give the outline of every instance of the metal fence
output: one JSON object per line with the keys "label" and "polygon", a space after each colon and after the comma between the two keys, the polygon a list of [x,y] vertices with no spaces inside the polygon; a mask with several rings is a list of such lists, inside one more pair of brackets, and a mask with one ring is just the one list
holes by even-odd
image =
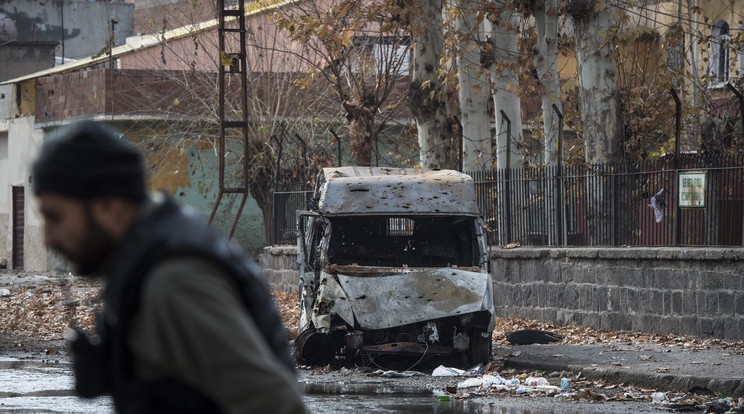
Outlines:
{"label": "metal fence", "polygon": [[522,245],[627,246],[742,246],[744,239],[744,158],[740,156],[714,156],[691,153],[644,162],[630,162],[619,164],[552,166],[537,166],[504,170],[472,172],[481,211],[488,226],[491,242],[504,245],[515,241]]}
{"label": "metal fence", "polygon": [[279,186],[273,193],[273,237],[272,244],[296,244],[296,230],[297,232],[296,213],[297,210],[306,210],[309,201],[312,194],[312,190],[307,184],[303,183],[290,183]]}
{"label": "metal fence", "polygon": [[[744,157],[721,155],[713,156],[690,153],[643,162],[630,162],[619,164],[552,166],[537,166],[489,171],[466,172],[473,177],[480,209],[489,230],[490,243],[503,245],[517,241],[520,245],[545,246],[672,246],[679,245],[702,246],[743,246],[744,239]],[[274,194],[274,244],[295,244],[296,210],[305,209],[312,191],[305,185],[284,186]]]}

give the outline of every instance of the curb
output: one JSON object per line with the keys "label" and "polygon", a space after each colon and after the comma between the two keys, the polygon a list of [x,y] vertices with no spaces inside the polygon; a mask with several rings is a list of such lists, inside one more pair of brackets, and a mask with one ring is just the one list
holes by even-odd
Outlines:
{"label": "curb", "polygon": [[568,364],[512,358],[507,358],[504,362],[504,367],[522,370],[531,370],[579,372],[588,379],[595,380],[601,380],[612,383],[628,383],[639,387],[654,388],[664,391],[672,391],[719,395],[735,398],[744,397],[744,379],[698,377],[687,375],[680,375],[634,372],[630,370],[621,370],[612,368],[596,367],[589,367],[573,364]]}

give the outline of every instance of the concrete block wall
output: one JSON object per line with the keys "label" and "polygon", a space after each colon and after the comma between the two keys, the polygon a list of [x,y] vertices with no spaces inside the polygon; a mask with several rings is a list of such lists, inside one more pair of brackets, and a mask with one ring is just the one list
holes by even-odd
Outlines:
{"label": "concrete block wall", "polygon": [[270,246],[264,248],[262,252],[258,257],[259,266],[264,270],[268,282],[272,290],[277,290],[294,293],[299,293],[299,276],[297,268],[297,250],[295,246]]}
{"label": "concrete block wall", "polygon": [[492,258],[495,302],[498,316],[505,317],[518,316],[564,324],[576,324],[610,330],[623,330],[653,333],[667,333],[734,340],[744,339],[744,249],[708,248],[638,248],[523,248],[511,250],[493,249]]}
{"label": "concrete block wall", "polygon": [[37,78],[35,106],[36,122],[47,122],[93,114],[106,113],[107,107],[104,70],[84,70],[82,71]]}
{"label": "concrete block wall", "polygon": [[[494,296],[497,315],[501,317],[517,316],[563,324],[575,324],[609,330],[621,330],[654,333],[665,333],[734,340],[744,339],[744,249],[710,248],[521,248],[510,250],[492,249],[492,270],[494,281]],[[296,250],[294,246],[272,246],[264,249],[258,260],[266,273],[272,288],[295,292],[299,291],[296,266]]]}
{"label": "concrete block wall", "polygon": [[193,76],[177,71],[154,71],[137,69],[116,70],[102,69],[90,69],[38,78],[36,87],[35,112],[37,122],[48,122],[105,113],[116,114],[130,113],[149,114],[161,112],[176,113],[200,113],[206,110],[203,103],[199,98],[211,88],[210,79],[205,76]]}

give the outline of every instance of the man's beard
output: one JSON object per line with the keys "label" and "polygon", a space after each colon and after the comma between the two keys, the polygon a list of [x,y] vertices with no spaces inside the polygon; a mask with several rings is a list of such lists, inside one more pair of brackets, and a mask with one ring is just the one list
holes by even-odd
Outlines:
{"label": "man's beard", "polygon": [[101,275],[95,273],[101,266],[113,250],[115,245],[113,237],[101,227],[93,217],[91,209],[89,204],[85,203],[84,206],[86,228],[83,237],[73,251],[57,250],[75,267],[75,273],[79,275],[96,277]]}

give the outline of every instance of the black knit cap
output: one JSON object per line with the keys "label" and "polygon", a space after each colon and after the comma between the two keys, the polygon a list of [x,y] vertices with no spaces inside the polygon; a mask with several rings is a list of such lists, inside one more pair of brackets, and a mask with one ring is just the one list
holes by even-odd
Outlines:
{"label": "black knit cap", "polygon": [[35,194],[50,192],[77,198],[92,198],[100,196],[116,196],[137,201],[143,200],[146,196],[145,173],[141,154],[123,139],[118,139],[113,131],[101,124],[90,121],[82,121],[61,129],[45,142],[38,157],[32,166],[32,184]]}

